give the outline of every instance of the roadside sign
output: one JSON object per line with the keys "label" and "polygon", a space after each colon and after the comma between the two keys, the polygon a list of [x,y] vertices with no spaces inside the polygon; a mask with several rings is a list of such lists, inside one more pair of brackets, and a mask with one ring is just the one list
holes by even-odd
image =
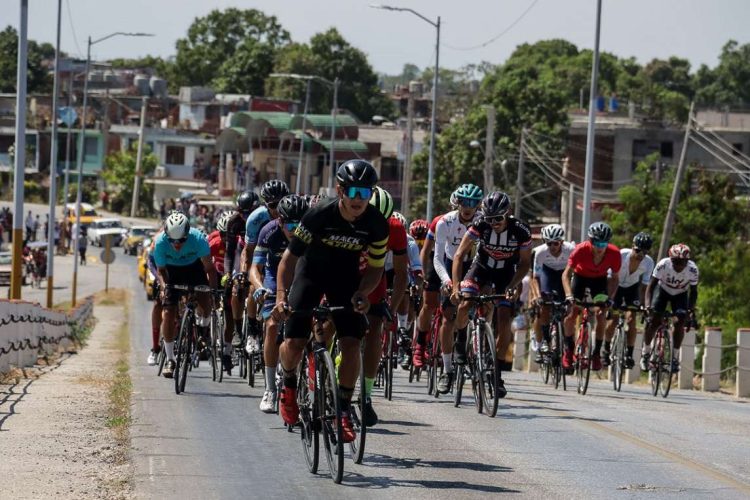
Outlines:
{"label": "roadside sign", "polygon": [[107,264],[111,264],[114,262],[115,258],[115,253],[110,249],[105,249],[101,251],[100,255],[100,259],[102,263]]}

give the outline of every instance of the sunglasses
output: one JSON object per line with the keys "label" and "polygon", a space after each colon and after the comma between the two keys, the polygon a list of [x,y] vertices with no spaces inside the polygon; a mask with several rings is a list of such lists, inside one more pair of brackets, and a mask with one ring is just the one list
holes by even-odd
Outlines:
{"label": "sunglasses", "polygon": [[284,227],[287,231],[292,232],[298,227],[300,223],[298,222],[284,222]]}
{"label": "sunglasses", "polygon": [[168,238],[168,241],[173,244],[181,244],[186,242],[188,238],[186,235],[185,237],[177,239]]}
{"label": "sunglasses", "polygon": [[641,254],[646,254],[647,252],[647,250],[639,248],[633,248],[634,253]]}
{"label": "sunglasses", "polygon": [[507,215],[496,215],[498,216],[485,217],[484,219],[487,223],[491,225],[494,224],[498,224],[506,220],[509,216]]}
{"label": "sunglasses", "polygon": [[279,203],[278,201],[273,201],[275,202],[269,202],[264,205],[269,209],[276,209]]}
{"label": "sunglasses", "polygon": [[592,240],[592,242],[593,246],[600,249],[607,248],[608,244],[608,241]]}
{"label": "sunglasses", "polygon": [[549,241],[551,242],[547,242],[547,246],[557,247],[561,245],[563,243],[560,241]]}
{"label": "sunglasses", "polygon": [[459,197],[458,202],[461,207],[468,208],[473,208],[477,207],[480,203],[480,200],[471,199],[465,198],[460,198]]}
{"label": "sunglasses", "polygon": [[680,258],[671,258],[671,262],[675,265],[683,265],[687,264],[688,259]]}
{"label": "sunglasses", "polygon": [[373,188],[365,187],[350,186],[346,188],[345,187],[344,192],[345,196],[350,199],[354,199],[358,197],[363,200],[369,200],[372,196],[373,192]]}

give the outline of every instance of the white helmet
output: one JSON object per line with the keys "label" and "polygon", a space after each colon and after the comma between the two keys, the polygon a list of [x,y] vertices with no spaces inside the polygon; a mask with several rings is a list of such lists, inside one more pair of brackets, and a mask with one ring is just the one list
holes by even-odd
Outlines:
{"label": "white helmet", "polygon": [[550,224],[541,229],[541,234],[542,238],[545,242],[556,241],[563,241],[565,236],[565,232],[562,226],[558,224]]}
{"label": "white helmet", "polygon": [[404,215],[399,212],[394,211],[392,215],[392,217],[396,218],[404,227],[408,229],[407,221]]}
{"label": "white helmet", "polygon": [[237,212],[233,210],[228,210],[230,211],[223,212],[218,221],[216,225],[217,230],[222,233],[227,231],[228,222]]}
{"label": "white helmet", "polygon": [[168,238],[172,240],[178,240],[187,237],[190,229],[189,219],[182,213],[176,212],[169,215],[165,220],[164,229]]}

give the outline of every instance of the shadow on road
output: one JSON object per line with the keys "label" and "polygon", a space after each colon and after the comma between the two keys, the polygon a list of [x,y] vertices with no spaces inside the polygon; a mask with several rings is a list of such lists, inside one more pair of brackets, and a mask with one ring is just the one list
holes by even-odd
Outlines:
{"label": "shadow on road", "polygon": [[433,427],[433,425],[425,423],[408,421],[392,420],[380,420],[379,423],[385,425],[393,425],[411,427]]}
{"label": "shadow on road", "polygon": [[367,477],[354,473],[347,473],[342,484],[357,488],[382,489],[393,487],[418,488],[425,488],[441,490],[460,490],[475,491],[487,493],[521,493],[521,491],[500,486],[468,483],[463,481],[417,480],[400,480],[381,476]]}
{"label": "shadow on road", "polygon": [[455,470],[460,469],[481,472],[513,472],[512,468],[503,466],[478,462],[452,461],[423,460],[419,458],[399,458],[381,454],[368,454],[363,462],[363,466],[376,467],[390,467],[402,469],[427,468],[448,469]]}

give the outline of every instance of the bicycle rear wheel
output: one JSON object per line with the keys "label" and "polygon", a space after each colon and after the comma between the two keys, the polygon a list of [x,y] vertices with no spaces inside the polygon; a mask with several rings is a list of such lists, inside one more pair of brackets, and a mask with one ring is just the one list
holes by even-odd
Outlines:
{"label": "bicycle rear wheel", "polygon": [[353,426],[357,434],[357,438],[349,444],[352,459],[355,464],[361,464],[364,454],[366,438],[366,427],[363,423],[363,417],[365,409],[366,396],[365,391],[365,379],[363,361],[363,355],[360,350],[359,363],[359,376],[354,390],[355,397],[351,400],[350,411]]}
{"label": "bicycle rear wheel", "polygon": [[159,351],[157,364],[158,366],[157,373],[157,377],[161,376],[166,360],[166,354],[164,346],[164,341],[162,337],[160,340],[160,351]]}
{"label": "bicycle rear wheel", "polygon": [[625,351],[626,335],[622,328],[618,327],[616,330],[612,343],[612,350],[611,359],[612,373],[613,387],[616,392],[620,392],[622,384],[625,368]]}
{"label": "bicycle rear wheel", "polygon": [[480,339],[478,360],[480,376],[479,383],[484,412],[490,417],[495,417],[499,402],[499,394],[497,390],[499,378],[499,364],[495,354],[495,340],[494,335],[490,327],[487,323],[482,323],[480,330]]}
{"label": "bicycle rear wheel", "polygon": [[387,400],[392,400],[393,380],[393,330],[389,328],[385,336],[385,340],[388,342],[384,349],[386,354],[384,378],[384,395]]}
{"label": "bicycle rear wheel", "polygon": [[662,344],[661,340],[663,335],[663,328],[659,326],[652,342],[652,351],[650,355],[649,370],[649,375],[651,386],[651,391],[653,396],[658,396],[660,381],[661,372],[660,367],[663,362],[661,348],[662,350]]}
{"label": "bicycle rear wheel", "polygon": [[340,424],[341,412],[338,390],[333,362],[328,351],[322,350],[316,354],[317,369],[320,373],[317,379],[323,382],[321,386],[316,388],[319,415],[321,423],[324,446],[326,457],[329,467],[331,477],[335,483],[339,484],[343,477],[343,464],[344,458],[342,432]]}
{"label": "bicycle rear wheel", "polygon": [[184,392],[186,383],[187,373],[189,370],[192,362],[191,358],[192,354],[192,340],[194,324],[192,313],[186,312],[183,316],[181,324],[180,331],[177,343],[177,350],[175,371],[173,376],[175,383],[175,389],[176,395]]}
{"label": "bicycle rear wheel", "polygon": [[215,381],[219,378],[222,365],[221,357],[222,353],[219,347],[220,331],[218,327],[217,316],[216,310],[211,314],[210,335],[210,348],[209,350],[211,358],[212,376],[212,380]]}
{"label": "bicycle rear wheel", "polygon": [[578,383],[577,392],[582,395],[586,394],[589,385],[591,366],[591,358],[592,348],[591,344],[593,335],[590,335],[588,323],[583,322],[581,326],[576,344],[576,374]]}
{"label": "bicycle rear wheel", "polygon": [[665,330],[662,340],[662,358],[659,367],[660,374],[659,385],[659,391],[664,399],[667,397],[670,391],[673,376],[672,371],[672,362],[673,352],[669,332]]}
{"label": "bicycle rear wheel", "polygon": [[297,401],[300,412],[300,435],[303,453],[309,472],[314,474],[317,473],[319,464],[319,434],[318,411],[317,407],[314,403],[314,391],[309,391],[309,381],[307,376],[308,370],[307,361],[308,357],[305,354],[302,358],[300,371],[298,376],[297,393]]}

